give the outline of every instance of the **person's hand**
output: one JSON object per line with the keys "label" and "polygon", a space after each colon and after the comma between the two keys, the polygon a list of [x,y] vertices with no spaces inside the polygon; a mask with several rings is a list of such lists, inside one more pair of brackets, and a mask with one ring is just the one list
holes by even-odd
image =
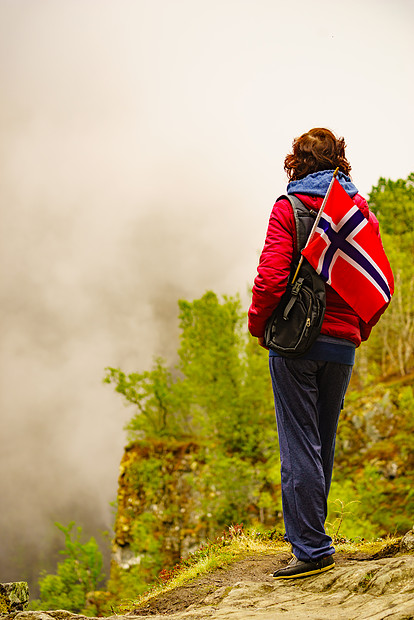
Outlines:
{"label": "person's hand", "polygon": [[263,348],[267,350],[269,350],[267,346],[265,345],[265,341],[264,337],[258,337],[258,344]]}

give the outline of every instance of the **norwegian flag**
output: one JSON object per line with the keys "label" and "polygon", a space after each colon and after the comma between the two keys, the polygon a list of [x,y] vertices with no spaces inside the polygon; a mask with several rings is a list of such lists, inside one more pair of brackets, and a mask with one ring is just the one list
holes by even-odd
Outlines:
{"label": "norwegian flag", "polygon": [[365,217],[335,178],[332,184],[321,216],[314,232],[305,248],[303,249],[302,254],[328,284],[350,305],[363,321],[368,322],[388,304],[394,291],[394,281],[392,271],[381,242],[372,224]]}

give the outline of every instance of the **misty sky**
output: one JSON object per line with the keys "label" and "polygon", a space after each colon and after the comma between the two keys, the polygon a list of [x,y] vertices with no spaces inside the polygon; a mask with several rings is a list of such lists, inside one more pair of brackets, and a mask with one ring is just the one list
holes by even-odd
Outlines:
{"label": "misty sky", "polygon": [[128,371],[147,369],[156,354],[172,359],[177,337],[177,298],[196,299],[208,289],[227,294],[240,294],[246,306],[272,203],[286,189],[282,163],[294,137],[315,126],[326,126],[346,139],[354,183],[365,196],[380,177],[405,178],[413,169],[413,113],[414,3],[410,0],[349,0],[346,4],[326,1],[231,0],[0,0],[0,167],[2,298],[0,485],[0,582],[16,579],[25,559],[15,560],[17,539],[22,548],[47,548],[50,525],[57,519],[89,520],[94,527],[110,527],[120,458],[125,440],[123,425],[132,413],[102,380],[105,366],[119,366]]}

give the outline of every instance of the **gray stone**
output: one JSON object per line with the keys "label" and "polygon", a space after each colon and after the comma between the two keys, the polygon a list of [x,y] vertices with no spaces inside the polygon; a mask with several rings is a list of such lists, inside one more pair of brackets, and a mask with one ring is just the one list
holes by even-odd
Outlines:
{"label": "gray stone", "polygon": [[414,550],[414,527],[413,529],[407,532],[402,538],[400,543],[400,547],[401,551],[405,552]]}
{"label": "gray stone", "polygon": [[29,598],[29,593],[28,584],[25,582],[13,582],[9,583],[0,583],[0,614],[24,610],[28,604]]}

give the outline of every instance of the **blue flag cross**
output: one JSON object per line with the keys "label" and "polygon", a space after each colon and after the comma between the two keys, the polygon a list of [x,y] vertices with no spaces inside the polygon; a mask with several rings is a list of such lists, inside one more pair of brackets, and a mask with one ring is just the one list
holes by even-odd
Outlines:
{"label": "blue flag cross", "polygon": [[383,292],[388,301],[391,297],[390,289],[386,280],[373,261],[371,261],[351,242],[347,238],[357,231],[356,230],[363,223],[364,225],[368,223],[366,219],[360,210],[356,209],[338,230],[334,230],[330,221],[323,214],[319,220],[318,229],[326,235],[330,242],[324,256],[320,274],[325,281],[329,281],[330,277],[329,269],[338,249],[351,258],[353,262],[357,264],[360,271],[365,271],[376,283]]}

